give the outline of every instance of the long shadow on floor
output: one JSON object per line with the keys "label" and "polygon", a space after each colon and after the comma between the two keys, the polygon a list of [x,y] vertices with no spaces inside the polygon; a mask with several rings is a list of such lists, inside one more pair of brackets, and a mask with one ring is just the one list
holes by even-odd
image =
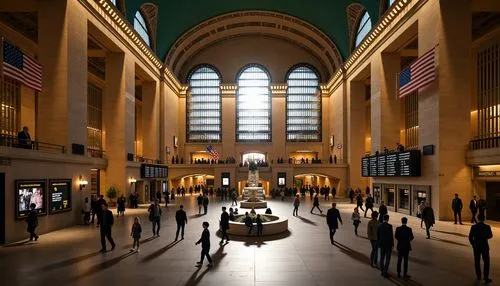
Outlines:
{"label": "long shadow on floor", "polygon": [[66,267],[78,263],[96,256],[99,255],[99,252],[94,252],[72,258],[58,262],[51,264],[45,266],[35,271],[37,272],[41,272],[54,270],[60,268]]}
{"label": "long shadow on floor", "polygon": [[28,240],[25,241],[22,241],[14,243],[9,244],[2,247],[8,248],[13,247],[18,247],[32,245],[38,244],[36,242],[32,242]]}
{"label": "long shadow on floor", "polygon": [[302,222],[316,226],[317,224],[317,223],[313,221],[299,215],[300,216],[297,216]]}
{"label": "long shadow on floor", "polygon": [[195,214],[193,215],[189,215],[190,220],[191,219],[194,219],[204,216],[204,214]]}
{"label": "long shadow on floor", "polygon": [[[369,265],[369,262],[370,258],[366,255],[351,248],[341,243],[337,242],[335,242],[335,246],[339,248],[339,250],[354,259],[363,264],[368,265]],[[394,284],[397,285],[408,285],[421,286],[421,284],[417,282],[410,279],[401,280],[393,277],[389,277],[388,280]]]}
{"label": "long shadow on floor", "polygon": [[447,243],[455,245],[469,247],[469,245],[467,244],[458,242],[451,240],[441,238],[433,237],[431,236],[430,240],[435,240],[435,241]]}
{"label": "long shadow on floor", "polygon": [[107,269],[117,264],[121,261],[135,254],[137,252],[128,252],[121,255],[93,266],[88,269],[81,274],[73,278],[72,281],[73,282],[91,275],[96,274],[100,271]]}
{"label": "long shadow on floor", "polygon": [[[157,238],[153,236],[142,240],[140,240],[140,245],[142,245],[152,241]],[[127,249],[133,247],[133,243],[129,244],[128,244],[124,246],[123,245],[123,249]]]}
{"label": "long shadow on floor", "polygon": [[469,236],[465,234],[452,232],[440,230],[433,229],[433,232],[436,232],[446,234],[457,236],[463,237],[467,237]]}
{"label": "long shadow on floor", "polygon": [[161,248],[145,257],[140,261],[142,262],[148,262],[157,258],[166,252],[178,243],[181,241],[174,241],[169,244],[162,248]]}
{"label": "long shadow on floor", "polygon": [[[244,236],[229,234],[230,238],[230,240],[242,242],[246,242],[250,239],[257,238],[261,239],[263,241],[271,241],[280,240],[288,237],[292,234],[289,229],[287,231],[280,234],[265,236],[260,237],[254,236],[248,236],[244,235]],[[216,236],[220,238],[222,237],[220,230],[216,231]]]}
{"label": "long shadow on floor", "polygon": [[210,271],[215,269],[219,267],[220,262],[227,254],[228,253],[224,253],[224,247],[228,244],[226,243],[222,245],[220,245],[220,246],[216,252],[212,255],[211,255],[213,262],[214,263],[212,267],[207,267],[203,272],[199,273],[203,266],[202,265],[198,266],[196,270],[194,271],[186,282],[185,285],[198,285],[202,280],[205,275]]}

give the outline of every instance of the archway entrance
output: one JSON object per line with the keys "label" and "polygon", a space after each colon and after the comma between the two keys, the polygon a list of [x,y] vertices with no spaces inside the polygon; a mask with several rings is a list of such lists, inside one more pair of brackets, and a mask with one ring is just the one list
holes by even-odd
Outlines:
{"label": "archway entrance", "polygon": [[[337,178],[320,174],[310,173],[312,174],[305,174],[295,175],[293,180],[294,186],[300,191],[302,187],[307,189],[312,188],[321,188],[326,186],[330,188],[330,194],[334,195],[339,194],[339,186],[340,180]],[[336,193],[334,194],[334,189],[335,187]]]}
{"label": "archway entrance", "polygon": [[198,193],[202,189],[214,189],[214,179],[215,179],[213,175],[205,174],[192,174],[176,178],[171,180],[171,185],[174,190],[179,191],[184,190],[186,195],[192,195]]}

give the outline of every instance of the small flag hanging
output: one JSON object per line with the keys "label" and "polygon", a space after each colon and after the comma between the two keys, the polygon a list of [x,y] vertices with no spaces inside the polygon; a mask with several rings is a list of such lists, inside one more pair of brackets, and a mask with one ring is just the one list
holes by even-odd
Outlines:
{"label": "small flag hanging", "polygon": [[219,153],[210,145],[208,145],[207,148],[206,148],[209,153],[213,159],[218,160],[219,158]]}
{"label": "small flag hanging", "polygon": [[2,41],[3,43],[3,74],[19,81],[23,84],[37,91],[41,91],[42,87],[42,66],[33,59],[26,55],[18,48],[6,41]]}
{"label": "small flag hanging", "polygon": [[435,64],[435,48],[433,48],[420,57],[412,64],[401,71],[398,75],[399,82],[398,88],[399,98],[406,96],[415,91],[417,91],[431,83],[435,80],[436,73]]}

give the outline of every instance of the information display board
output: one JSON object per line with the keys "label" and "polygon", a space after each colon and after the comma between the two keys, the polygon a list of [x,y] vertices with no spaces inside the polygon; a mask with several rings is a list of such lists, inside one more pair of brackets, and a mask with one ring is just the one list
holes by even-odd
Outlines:
{"label": "information display board", "polygon": [[377,155],[379,156],[370,156],[362,158],[361,163],[361,172],[363,177],[415,177],[421,175],[421,154],[420,150],[407,150],[409,151]]}
{"label": "information display board", "polygon": [[142,164],[141,167],[141,178],[147,178],[145,179],[154,178],[167,178],[168,176],[168,168],[167,166],[159,165],[146,164]]}
{"label": "information display board", "polygon": [[285,187],[286,185],[286,172],[278,172],[278,187]]}
{"label": "information display board", "polygon": [[72,207],[72,202],[71,198],[72,192],[72,179],[62,179],[60,180],[49,180],[49,213],[56,213],[61,212],[70,211]]}
{"label": "information display board", "polygon": [[230,185],[230,173],[228,172],[222,172],[221,174],[221,178],[222,180],[221,185],[224,187],[229,187]]}
{"label": "information display board", "polygon": [[15,193],[16,203],[15,201],[16,217],[18,219],[24,219],[27,217],[30,210],[30,204],[36,204],[35,210],[38,215],[44,215],[47,213],[46,202],[47,201],[46,194],[46,180],[32,180],[26,181],[16,180],[15,183]]}

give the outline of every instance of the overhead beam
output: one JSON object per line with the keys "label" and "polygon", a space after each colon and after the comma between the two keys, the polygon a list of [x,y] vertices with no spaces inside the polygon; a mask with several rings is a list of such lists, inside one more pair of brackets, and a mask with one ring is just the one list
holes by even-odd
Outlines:
{"label": "overhead beam", "polygon": [[106,52],[104,50],[100,49],[89,49],[88,52],[88,57],[104,57],[106,56]]}
{"label": "overhead beam", "polygon": [[471,2],[472,7],[472,11],[475,12],[500,12],[500,1],[496,0],[475,0]]}
{"label": "overhead beam", "polygon": [[25,0],[21,1],[17,0],[1,0],[0,11],[1,12],[36,12],[38,9],[38,5],[37,1],[33,0]]}
{"label": "overhead beam", "polygon": [[400,56],[403,57],[418,57],[418,49],[405,49],[400,51]]}

